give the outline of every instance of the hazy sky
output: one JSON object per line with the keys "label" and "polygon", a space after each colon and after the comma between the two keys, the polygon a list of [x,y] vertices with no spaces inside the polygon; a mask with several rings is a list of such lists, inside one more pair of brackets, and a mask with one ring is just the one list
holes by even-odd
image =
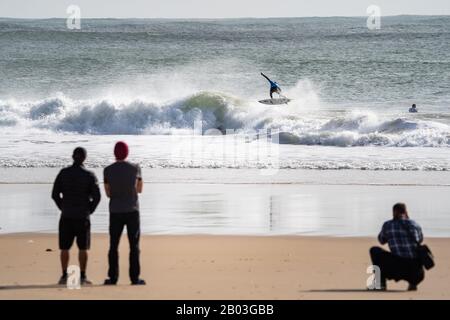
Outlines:
{"label": "hazy sky", "polygon": [[296,17],[307,16],[366,16],[366,8],[372,4],[380,6],[382,15],[415,14],[430,15],[450,15],[450,0],[321,0],[0,0],[0,17],[44,18],[53,17],[66,17],[66,9],[68,5],[73,4],[78,5],[81,9],[82,17],[97,17],[101,18],[108,17],[123,18],[127,17],[148,18],[219,18],[242,17],[287,17],[292,16]]}

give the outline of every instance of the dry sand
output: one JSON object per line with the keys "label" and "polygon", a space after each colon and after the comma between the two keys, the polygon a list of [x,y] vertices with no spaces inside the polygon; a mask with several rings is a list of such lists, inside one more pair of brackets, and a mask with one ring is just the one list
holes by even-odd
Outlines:
{"label": "dry sand", "polygon": [[[101,285],[106,275],[107,263],[108,235],[94,234],[87,275],[95,284],[75,291],[55,285],[60,273],[56,234],[27,234],[0,235],[0,299],[450,299],[450,239],[426,239],[436,256],[437,266],[426,274],[426,278],[417,292],[406,292],[407,282],[388,282],[389,292],[366,292],[365,287],[367,276],[366,269],[370,263],[368,248],[376,243],[374,239],[364,238],[341,238],[288,236],[264,237],[230,236],[143,236],[141,244],[142,276],[149,285],[140,287],[130,286],[128,278],[128,244],[124,234],[121,245],[121,278],[117,287],[106,287]],[[76,250],[72,249],[71,262],[76,263]],[[46,249],[54,250],[46,253]]]}

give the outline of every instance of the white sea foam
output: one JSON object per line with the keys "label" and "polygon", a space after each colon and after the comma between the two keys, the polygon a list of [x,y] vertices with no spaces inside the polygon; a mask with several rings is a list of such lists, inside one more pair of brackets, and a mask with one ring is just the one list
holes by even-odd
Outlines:
{"label": "white sea foam", "polygon": [[[54,132],[101,135],[107,134],[160,135],[181,133],[193,128],[196,121],[201,121],[204,130],[214,128],[244,131],[269,129],[273,132],[278,132],[280,144],[334,146],[342,147],[359,146],[426,147],[448,147],[450,143],[450,125],[440,122],[395,115],[382,115],[367,111],[333,112],[325,113],[310,109],[320,104],[314,90],[298,84],[297,90],[291,89],[289,94],[294,95],[294,102],[288,106],[270,107],[262,106],[252,101],[217,92],[201,92],[163,102],[155,102],[142,99],[116,102],[110,99],[86,100],[73,100],[62,95],[35,102],[0,101],[0,127],[7,127],[10,131],[35,129],[50,130]],[[295,91],[307,92],[295,99]]]}
{"label": "white sea foam", "polygon": [[[268,168],[267,158],[261,157],[261,150],[267,150],[267,146],[258,144],[254,136],[251,140],[242,139],[242,133],[266,132],[270,131],[279,143],[277,158],[279,168],[296,169],[421,170],[450,170],[450,125],[444,114],[438,117],[421,114],[411,115],[382,111],[376,112],[358,107],[336,107],[320,102],[320,90],[311,81],[303,80],[283,92],[294,100],[286,106],[266,106],[256,102],[258,97],[241,97],[217,91],[198,91],[192,88],[181,88],[175,81],[173,87],[180,87],[179,94],[168,92],[159,92],[159,96],[126,94],[118,89],[97,99],[76,99],[60,94],[38,101],[0,100],[0,167],[60,167],[70,163],[70,153],[74,147],[81,145],[89,149],[88,166],[101,167],[111,162],[111,147],[119,139],[125,140],[130,144],[132,159],[145,167],[162,168]],[[194,134],[194,125],[200,121],[204,131],[209,129],[234,130],[234,134],[221,137],[204,137]],[[235,141],[234,136],[241,136]]]}

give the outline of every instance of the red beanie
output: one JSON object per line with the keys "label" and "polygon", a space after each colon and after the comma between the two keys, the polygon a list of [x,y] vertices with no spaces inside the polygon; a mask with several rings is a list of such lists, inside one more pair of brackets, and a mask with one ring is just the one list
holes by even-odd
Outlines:
{"label": "red beanie", "polygon": [[121,141],[120,141],[116,143],[114,150],[114,154],[117,160],[123,160],[127,158],[129,151],[128,146],[125,142]]}

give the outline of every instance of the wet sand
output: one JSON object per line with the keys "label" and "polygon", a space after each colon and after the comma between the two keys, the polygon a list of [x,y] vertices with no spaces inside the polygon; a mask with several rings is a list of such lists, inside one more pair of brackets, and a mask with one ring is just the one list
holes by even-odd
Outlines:
{"label": "wet sand", "polygon": [[[391,217],[392,205],[398,201],[407,202],[411,217],[419,223],[428,237],[450,237],[450,216],[447,211],[450,207],[449,186],[385,185],[327,185],[271,184],[266,183],[250,185],[243,183],[229,184],[187,183],[149,183],[144,186],[144,192],[140,196],[141,229],[143,234],[176,235],[196,234],[231,235],[256,235],[261,236],[286,235],[342,236],[375,237],[379,231],[383,222]],[[60,214],[50,196],[52,184],[15,184],[0,184],[0,234],[6,234],[22,232],[41,232],[56,233]],[[102,190],[102,201],[92,217],[92,231],[98,233],[108,233],[108,201]]]}
{"label": "wet sand", "polygon": [[[25,233],[25,234],[0,235],[0,299],[450,299],[448,287],[450,280],[450,238],[430,238],[425,241],[432,249],[436,257],[437,267],[426,274],[426,278],[417,292],[406,292],[407,282],[388,282],[389,291],[382,293],[369,292],[365,290],[367,276],[366,269],[370,263],[368,249],[377,242],[372,238],[344,238],[285,236],[262,237],[252,236],[208,236],[204,235],[176,236],[144,235],[141,242],[142,276],[149,285],[141,287],[130,286],[128,278],[128,251],[126,237],[121,238],[121,276],[118,287],[106,287],[101,285],[106,275],[107,263],[108,235],[96,233],[93,238],[89,264],[88,275],[95,285],[77,290],[72,290],[55,285],[60,275],[59,258],[56,234]],[[76,263],[76,251],[72,249],[71,262]]]}

